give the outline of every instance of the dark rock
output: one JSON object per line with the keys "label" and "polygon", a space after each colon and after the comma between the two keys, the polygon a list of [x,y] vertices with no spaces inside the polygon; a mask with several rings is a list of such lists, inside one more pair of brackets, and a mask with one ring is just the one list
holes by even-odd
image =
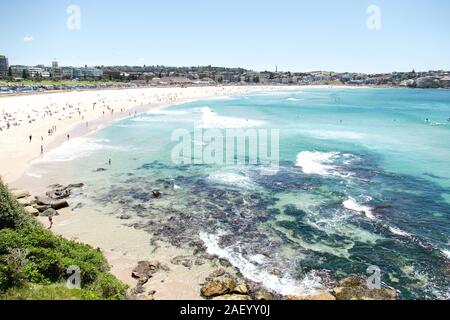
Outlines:
{"label": "dark rock", "polygon": [[104,172],[108,170],[104,168],[103,168],[98,168],[92,172]]}
{"label": "dark rock", "polygon": [[388,288],[372,289],[368,287],[366,282],[364,279],[357,277],[351,277],[342,280],[338,282],[338,286],[332,289],[331,294],[338,300],[397,300],[397,294],[395,290]]}
{"label": "dark rock", "polygon": [[56,201],[52,201],[52,203],[50,205],[52,208],[57,210],[60,209],[64,208],[69,207],[69,204],[64,200],[54,200]]}
{"label": "dark rock", "polygon": [[35,209],[40,212],[43,212],[49,208],[49,206],[45,205],[38,205],[34,206]]}
{"label": "dark rock", "polygon": [[161,196],[161,195],[160,191],[156,190],[152,191],[152,193],[155,199],[156,198],[160,198]]}
{"label": "dark rock", "polygon": [[50,197],[48,198],[59,200],[67,198],[70,196],[70,190],[66,189],[56,189],[58,190],[54,190],[46,192],[46,196]]}
{"label": "dark rock", "polygon": [[42,216],[46,216],[46,217],[50,216],[54,217],[52,216],[57,216],[60,214],[57,211],[51,208],[48,209],[38,215]]}
{"label": "dark rock", "polygon": [[161,264],[159,262],[155,261],[151,262],[152,261],[140,261],[137,266],[133,269],[132,273],[132,277],[139,280],[138,284],[144,285],[153,275],[155,273],[161,268]]}
{"label": "dark rock", "polygon": [[68,189],[80,188],[84,187],[84,184],[83,183],[77,183],[73,184],[70,184],[65,188]]}
{"label": "dark rock", "polygon": [[52,201],[53,200],[48,197],[36,196],[35,199],[36,199],[36,203],[39,205],[43,205],[48,206],[51,204]]}
{"label": "dark rock", "polygon": [[10,192],[12,193],[12,194],[15,199],[20,199],[30,197],[31,195],[28,191],[18,190],[14,190]]}
{"label": "dark rock", "polygon": [[258,300],[263,300],[268,301],[273,300],[273,296],[272,294],[265,290],[262,290],[255,293],[255,299]]}
{"label": "dark rock", "polygon": [[227,294],[229,294],[233,293],[233,292],[236,287],[236,281],[231,277],[225,277],[221,278],[217,278],[213,280],[207,282],[202,286],[200,291],[202,296],[205,297],[215,297]]}

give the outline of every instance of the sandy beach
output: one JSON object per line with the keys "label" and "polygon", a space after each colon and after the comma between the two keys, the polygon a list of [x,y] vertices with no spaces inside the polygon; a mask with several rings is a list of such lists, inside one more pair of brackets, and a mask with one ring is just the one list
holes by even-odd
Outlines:
{"label": "sandy beach", "polygon": [[106,90],[9,96],[0,97],[0,143],[2,150],[0,157],[1,177],[5,183],[12,183],[22,175],[30,161],[41,156],[41,146],[44,153],[55,147],[67,138],[67,134],[71,133],[70,137],[85,135],[112,121],[127,117],[139,111],[146,111],[166,105],[199,99],[222,96],[237,95],[257,91],[282,89],[282,87],[246,86],[222,87],[156,88],[140,89]]}
{"label": "sandy beach", "polygon": [[[200,99],[244,94],[254,92],[287,89],[283,87],[247,86],[228,87],[159,88],[71,92],[5,97],[0,98],[0,109],[2,113],[0,121],[0,143],[2,150],[0,157],[1,178],[12,188],[25,189],[36,195],[43,194],[50,183],[70,183],[66,181],[55,181],[54,177],[42,177],[37,184],[35,178],[27,176],[26,172],[31,160],[41,157],[41,146],[44,154],[69,139],[90,134],[114,121],[142,112],[168,105]],[[163,265],[168,267],[165,272],[156,274],[146,285],[146,289],[157,292],[151,296],[157,299],[200,299],[199,284],[213,272],[224,268],[217,259],[193,262],[186,262],[186,257],[192,257],[192,250],[180,249],[165,243],[152,243],[150,233],[129,227],[113,216],[98,214],[91,208],[77,210],[75,215],[71,208],[59,210],[60,215],[54,218],[53,232],[66,238],[80,241],[101,249],[111,265],[111,272],[133,289],[137,283],[131,276],[132,271],[139,261],[146,260],[158,261]],[[37,217],[44,226],[48,225],[48,217]],[[224,267],[232,274],[237,270]],[[187,263],[192,265],[188,268],[182,265]],[[174,259],[182,262],[173,263]]]}

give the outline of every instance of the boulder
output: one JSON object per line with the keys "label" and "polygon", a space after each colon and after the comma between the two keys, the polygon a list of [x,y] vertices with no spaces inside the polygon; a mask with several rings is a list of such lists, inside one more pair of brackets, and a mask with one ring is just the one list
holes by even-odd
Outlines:
{"label": "boulder", "polygon": [[36,199],[36,203],[39,205],[43,205],[48,206],[52,203],[52,199],[48,198],[50,197],[36,196],[35,199]]}
{"label": "boulder", "polygon": [[332,300],[336,300],[335,295],[334,297],[331,293],[323,291],[324,292],[320,291],[322,292],[317,292],[311,295],[305,296],[296,296],[290,295],[285,298],[288,300],[296,300],[311,301],[315,300],[322,301]]}
{"label": "boulder", "polygon": [[248,290],[247,286],[243,283],[240,283],[242,284],[238,284],[234,289],[233,292],[239,294],[248,294]]}
{"label": "boulder", "polygon": [[341,280],[337,283],[337,287],[332,289],[331,294],[338,300],[397,300],[397,294],[395,290],[388,288],[372,289],[368,287],[366,282],[364,279],[357,277],[352,277]]}
{"label": "boulder", "polygon": [[70,190],[66,189],[57,189],[55,190],[54,190],[46,192],[46,196],[52,199],[54,199],[58,200],[68,198],[70,195]]}
{"label": "boulder", "polygon": [[232,293],[236,287],[236,282],[233,278],[229,277],[224,277],[220,278],[217,278],[213,280],[207,282],[202,286],[200,291],[202,296],[207,297],[214,297]]}
{"label": "boulder", "polygon": [[95,172],[93,173],[99,172],[103,172],[108,170],[104,168],[98,168],[92,172]]}
{"label": "boulder", "polygon": [[234,294],[227,294],[225,295],[219,296],[213,299],[214,300],[223,300],[240,301],[247,301],[252,300],[250,296],[246,295]]}
{"label": "boulder", "polygon": [[51,205],[50,203],[51,208],[55,209],[56,210],[65,208],[70,206],[69,205],[68,202],[64,200],[54,200],[56,201],[52,201]]}
{"label": "boulder", "polygon": [[20,190],[14,190],[10,192],[12,193],[12,194],[15,199],[20,199],[30,197],[31,195],[28,191]]}
{"label": "boulder", "polygon": [[27,212],[35,216],[39,216],[39,211],[31,206],[28,206],[24,208]]}
{"label": "boulder", "polygon": [[43,212],[49,208],[49,206],[45,205],[38,205],[34,206],[35,209],[40,212]]}
{"label": "boulder", "polygon": [[25,207],[30,206],[34,203],[34,199],[31,197],[27,197],[25,198],[21,198],[16,201],[20,202],[18,203]]}
{"label": "boulder", "polygon": [[263,300],[268,301],[273,300],[273,295],[270,293],[264,290],[262,290],[255,293],[255,299],[258,300]]}
{"label": "boulder", "polygon": [[132,270],[132,277],[139,280],[139,283],[142,285],[146,283],[153,275],[155,273],[161,268],[161,264],[159,262],[155,261],[139,261],[137,266]]}
{"label": "boulder", "polygon": [[39,216],[46,216],[46,217],[50,216],[54,217],[52,216],[57,216],[60,214],[57,211],[51,208],[48,209],[43,212],[39,214],[41,215]]}

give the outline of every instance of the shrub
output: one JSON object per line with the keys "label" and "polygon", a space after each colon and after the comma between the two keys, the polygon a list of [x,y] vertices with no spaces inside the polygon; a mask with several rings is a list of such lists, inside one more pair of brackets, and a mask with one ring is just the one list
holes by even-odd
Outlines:
{"label": "shrub", "polygon": [[[0,298],[9,299],[19,298],[28,299],[125,299],[127,287],[111,274],[107,273],[109,266],[101,251],[84,244],[62,238],[45,229],[35,221],[33,217],[25,212],[0,181]],[[81,282],[81,289],[68,289],[63,284],[68,277],[67,270],[71,265],[80,268]]]}

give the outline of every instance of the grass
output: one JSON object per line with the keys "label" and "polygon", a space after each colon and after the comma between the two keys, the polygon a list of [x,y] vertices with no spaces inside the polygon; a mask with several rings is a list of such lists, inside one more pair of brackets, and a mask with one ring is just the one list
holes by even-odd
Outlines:
{"label": "grass", "polygon": [[[127,299],[127,286],[122,283],[109,272],[109,265],[99,249],[95,249],[87,245],[62,238],[45,229],[29,214],[24,210],[0,180],[0,299]],[[76,266],[80,273],[80,289],[69,289],[65,284],[69,276],[68,271],[71,266]]]}

